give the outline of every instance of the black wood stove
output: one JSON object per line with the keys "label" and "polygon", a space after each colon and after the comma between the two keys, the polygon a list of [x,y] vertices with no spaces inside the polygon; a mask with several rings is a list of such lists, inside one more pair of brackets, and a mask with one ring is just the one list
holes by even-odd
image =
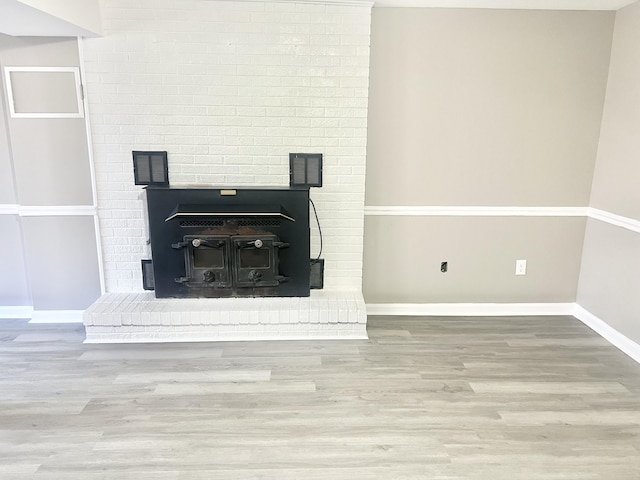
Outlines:
{"label": "black wood stove", "polygon": [[309,228],[309,188],[241,188],[235,189],[195,188],[174,188],[149,186],[146,190],[155,293],[157,298],[275,296],[309,296],[310,251]]}

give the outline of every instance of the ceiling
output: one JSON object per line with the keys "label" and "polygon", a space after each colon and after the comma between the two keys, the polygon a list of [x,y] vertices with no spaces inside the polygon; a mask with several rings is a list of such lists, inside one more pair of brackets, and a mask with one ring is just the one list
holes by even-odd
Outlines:
{"label": "ceiling", "polygon": [[501,9],[527,9],[560,10],[617,10],[631,4],[638,0],[375,0],[374,7],[415,7],[432,8],[436,7],[445,8],[478,8]]}
{"label": "ceiling", "polygon": [[[99,4],[97,0],[0,0],[0,33],[16,36],[76,36],[89,37],[101,35]],[[344,5],[372,5],[376,8],[403,7],[438,8],[477,8],[500,9],[539,9],[562,10],[617,10],[639,0],[265,0],[286,3],[318,3]],[[234,0],[238,1],[255,1],[253,0]]]}

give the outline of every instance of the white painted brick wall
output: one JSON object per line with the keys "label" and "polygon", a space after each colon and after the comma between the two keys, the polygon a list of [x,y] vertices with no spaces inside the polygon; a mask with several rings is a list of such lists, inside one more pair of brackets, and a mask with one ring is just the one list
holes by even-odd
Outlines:
{"label": "white painted brick wall", "polygon": [[[102,231],[107,291],[114,292],[141,291],[140,258],[147,256],[139,189],[133,185],[131,150],[168,150],[171,185],[204,184],[216,186],[288,185],[288,153],[293,152],[322,152],[324,156],[324,186],[311,192],[317,207],[324,237],[325,289],[361,290],[370,25],[370,7],[288,3],[228,2],[193,0],[101,0],[104,37],[83,40],[86,76],[98,192],[98,207]],[[312,224],[312,255],[320,249],[317,228]]]}

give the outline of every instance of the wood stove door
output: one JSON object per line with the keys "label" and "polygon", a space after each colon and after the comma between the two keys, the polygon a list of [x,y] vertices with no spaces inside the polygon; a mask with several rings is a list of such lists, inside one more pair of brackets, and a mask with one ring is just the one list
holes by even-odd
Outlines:
{"label": "wood stove door", "polygon": [[255,236],[236,236],[232,237],[233,248],[234,252],[234,273],[236,286],[241,287],[265,287],[278,286],[282,277],[279,276],[279,266],[278,247],[281,243],[276,235],[257,235]]}
{"label": "wood stove door", "polygon": [[185,250],[185,262],[187,278],[185,282],[187,286],[207,287],[231,287],[232,281],[230,255],[230,238],[227,236],[184,236]]}

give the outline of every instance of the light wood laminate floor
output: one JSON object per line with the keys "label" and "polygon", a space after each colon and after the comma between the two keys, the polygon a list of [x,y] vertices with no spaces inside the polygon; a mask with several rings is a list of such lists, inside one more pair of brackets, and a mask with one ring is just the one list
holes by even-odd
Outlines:
{"label": "light wood laminate floor", "polygon": [[368,326],[370,340],[126,345],[83,345],[84,331],[81,325],[36,325],[16,320],[0,320],[0,479],[256,479],[273,480],[466,479],[508,480],[531,479],[640,479],[640,366],[571,317],[453,318],[372,317]]}

